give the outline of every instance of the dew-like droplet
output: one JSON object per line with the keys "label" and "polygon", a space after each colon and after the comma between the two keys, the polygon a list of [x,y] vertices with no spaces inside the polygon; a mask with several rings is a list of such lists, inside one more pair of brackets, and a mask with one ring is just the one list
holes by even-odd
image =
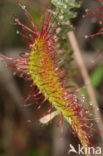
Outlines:
{"label": "dew-like droplet", "polygon": [[16,33],[17,34],[21,33],[17,30]]}
{"label": "dew-like droplet", "polygon": [[103,21],[99,21],[99,24],[102,25],[103,23]]}
{"label": "dew-like droplet", "polygon": [[21,7],[24,9],[26,9],[26,6],[24,5]]}
{"label": "dew-like droplet", "polygon": [[18,22],[18,18],[15,18],[15,22]]}
{"label": "dew-like droplet", "polygon": [[85,9],[85,12],[88,12],[89,10],[90,9]]}
{"label": "dew-like droplet", "polygon": [[85,35],[84,38],[86,39],[90,36],[87,35]]}
{"label": "dew-like droplet", "polygon": [[31,120],[27,120],[28,123],[31,123]]}
{"label": "dew-like droplet", "polygon": [[87,15],[82,15],[82,18],[85,18],[86,16]]}
{"label": "dew-like droplet", "polygon": [[99,111],[99,107],[96,107],[97,111]]}
{"label": "dew-like droplet", "polygon": [[87,110],[86,113],[87,115],[89,112],[89,110]]}

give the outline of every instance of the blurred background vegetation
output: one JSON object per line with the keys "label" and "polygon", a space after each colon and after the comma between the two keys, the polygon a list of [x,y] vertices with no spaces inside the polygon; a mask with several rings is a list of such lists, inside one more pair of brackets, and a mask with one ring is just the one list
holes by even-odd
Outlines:
{"label": "blurred background vegetation", "polygon": [[[22,79],[16,75],[12,76],[13,70],[9,68],[6,68],[4,64],[0,62],[0,156],[61,156],[68,156],[69,143],[76,145],[78,141],[71,133],[68,126],[64,122],[64,129],[62,142],[60,139],[60,128],[57,127],[56,124],[60,117],[57,118],[47,125],[41,125],[37,119],[30,120],[29,117],[33,113],[34,107],[32,109],[22,107],[23,99],[27,96],[29,92],[28,87],[29,84]],[[82,50],[82,54],[88,70],[91,80],[93,86],[94,86],[99,104],[101,113],[102,113],[103,109],[103,56],[101,55],[97,58],[95,63],[92,63],[92,60],[96,54],[99,49],[103,48],[103,36],[96,37],[95,39],[84,39],[85,34],[92,34],[98,30],[98,26],[96,18],[90,19],[83,19],[82,16],[84,12],[84,9],[98,6],[98,3],[89,0],[85,0],[82,7],[78,11],[78,17],[72,21],[75,27],[75,31],[78,41],[79,45]],[[16,4],[15,0],[0,0],[0,52],[8,56],[16,57],[19,52],[28,50],[26,45],[19,35],[17,35],[18,26],[13,24],[14,23],[14,19],[12,15],[14,13],[22,22],[27,23],[27,20],[23,12]],[[40,29],[40,17],[44,12],[46,7],[50,0],[20,0],[28,9],[34,18],[37,23]],[[83,81],[80,74],[78,69],[78,71],[75,79],[81,88],[83,85]],[[94,139],[97,145],[99,142],[99,136],[97,140],[97,134]],[[75,61],[74,63],[75,68],[77,68]]]}

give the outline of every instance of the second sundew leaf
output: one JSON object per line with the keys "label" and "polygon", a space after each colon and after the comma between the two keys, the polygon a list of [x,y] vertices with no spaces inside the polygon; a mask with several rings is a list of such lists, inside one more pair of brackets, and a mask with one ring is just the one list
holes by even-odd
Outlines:
{"label": "second sundew leaf", "polygon": [[[17,18],[16,17],[15,21],[23,30],[23,32],[20,32],[23,38],[27,43],[30,50],[29,53],[20,53],[21,58],[14,58],[16,59],[5,57],[7,56],[3,56],[4,60],[14,61],[13,62],[13,67],[14,67],[21,72],[23,76],[27,76],[27,80],[31,82],[31,86],[33,91],[28,96],[25,101],[26,103],[32,97],[34,101],[39,100],[40,105],[38,106],[36,111],[41,109],[40,108],[45,104],[46,99],[50,102],[51,107],[50,108],[43,116],[48,114],[52,112],[53,107],[59,111],[62,117],[61,119],[64,118],[71,126],[73,130],[78,137],[83,147],[88,146],[92,143],[89,141],[92,134],[87,130],[94,129],[92,123],[88,123],[88,121],[91,121],[91,115],[89,111],[83,108],[83,103],[79,101],[78,100],[77,94],[77,90],[73,91],[68,90],[73,86],[71,85],[70,85],[68,76],[66,74],[68,70],[67,68],[62,68],[63,64],[63,61],[60,56],[64,55],[64,52],[58,51],[56,48],[58,42],[57,38],[54,37],[56,32],[55,31],[57,27],[57,25],[53,18],[52,19],[53,14],[47,12],[42,25],[41,27],[41,31],[39,32],[38,28],[34,20],[30,14],[26,9],[26,8],[19,3],[17,4],[24,10],[25,14],[28,18],[30,23],[32,26],[32,28],[27,26],[20,22],[21,21]],[[58,54],[60,59],[56,60]],[[32,104],[25,104],[25,106],[29,106]]]}

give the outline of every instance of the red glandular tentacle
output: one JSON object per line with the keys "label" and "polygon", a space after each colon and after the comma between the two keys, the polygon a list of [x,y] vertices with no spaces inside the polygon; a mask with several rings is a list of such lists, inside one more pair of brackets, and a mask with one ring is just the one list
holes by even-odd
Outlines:
{"label": "red glandular tentacle", "polygon": [[[44,37],[44,33],[47,37],[48,32],[47,34],[47,30],[49,26],[51,19],[51,14],[49,14],[47,19],[46,20],[42,20],[44,21],[41,29],[41,37]],[[46,16],[45,15],[45,17],[46,17]]]}
{"label": "red glandular tentacle", "polygon": [[47,112],[40,116],[39,115],[40,118],[45,116],[51,113],[52,111],[52,107],[53,109],[52,103],[50,103],[50,107],[48,111]]}
{"label": "red glandular tentacle", "polygon": [[47,100],[46,97],[40,104],[37,108],[35,112],[36,112],[41,109],[41,108],[43,105]]}
{"label": "red glandular tentacle", "polygon": [[37,25],[32,17],[25,7],[26,6],[22,6],[17,0],[17,4],[24,10],[25,14],[28,18],[32,25],[32,26],[34,29],[37,35],[39,35],[39,31]]}

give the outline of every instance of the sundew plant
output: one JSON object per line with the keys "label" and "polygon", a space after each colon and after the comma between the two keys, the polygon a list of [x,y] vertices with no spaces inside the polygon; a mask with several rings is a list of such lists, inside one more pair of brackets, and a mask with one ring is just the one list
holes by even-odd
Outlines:
{"label": "sundew plant", "polygon": [[[29,22],[29,26],[21,22],[18,17],[17,18],[14,14],[15,22],[22,30],[18,32],[27,44],[30,52],[25,52],[19,53],[20,57],[16,58],[11,58],[6,56],[2,56],[4,62],[6,60],[8,66],[15,68],[26,81],[30,81],[31,85],[32,93],[29,94],[25,100],[24,105],[26,107],[30,106],[38,102],[37,108],[34,111],[33,117],[36,112],[40,110],[43,106],[49,103],[50,107],[46,113],[41,115],[40,120],[42,124],[46,123],[52,119],[55,115],[62,115],[59,122],[63,127],[63,120],[66,120],[71,127],[73,132],[78,138],[81,144],[84,148],[92,145],[91,141],[93,136],[91,130],[97,131],[93,126],[94,121],[94,117],[88,108],[88,106],[84,107],[84,102],[80,99],[79,92],[80,90],[77,84],[72,80],[73,74],[73,69],[71,65],[72,57],[72,49],[68,45],[67,37],[67,33],[74,30],[73,26],[67,22],[72,19],[76,18],[77,14],[75,10],[77,10],[83,4],[79,1],[73,0],[51,0],[50,4],[47,8],[43,16],[42,15],[42,20],[41,29],[39,30],[35,21],[22,2],[17,1],[18,6],[23,10]],[[102,8],[92,10],[87,10],[86,16],[91,17],[89,16],[94,16],[100,18],[101,14]],[[102,33],[102,29],[94,35],[90,36],[92,37]],[[34,103],[28,103],[29,99],[33,99]],[[100,20],[100,24],[103,24],[103,20]]]}

